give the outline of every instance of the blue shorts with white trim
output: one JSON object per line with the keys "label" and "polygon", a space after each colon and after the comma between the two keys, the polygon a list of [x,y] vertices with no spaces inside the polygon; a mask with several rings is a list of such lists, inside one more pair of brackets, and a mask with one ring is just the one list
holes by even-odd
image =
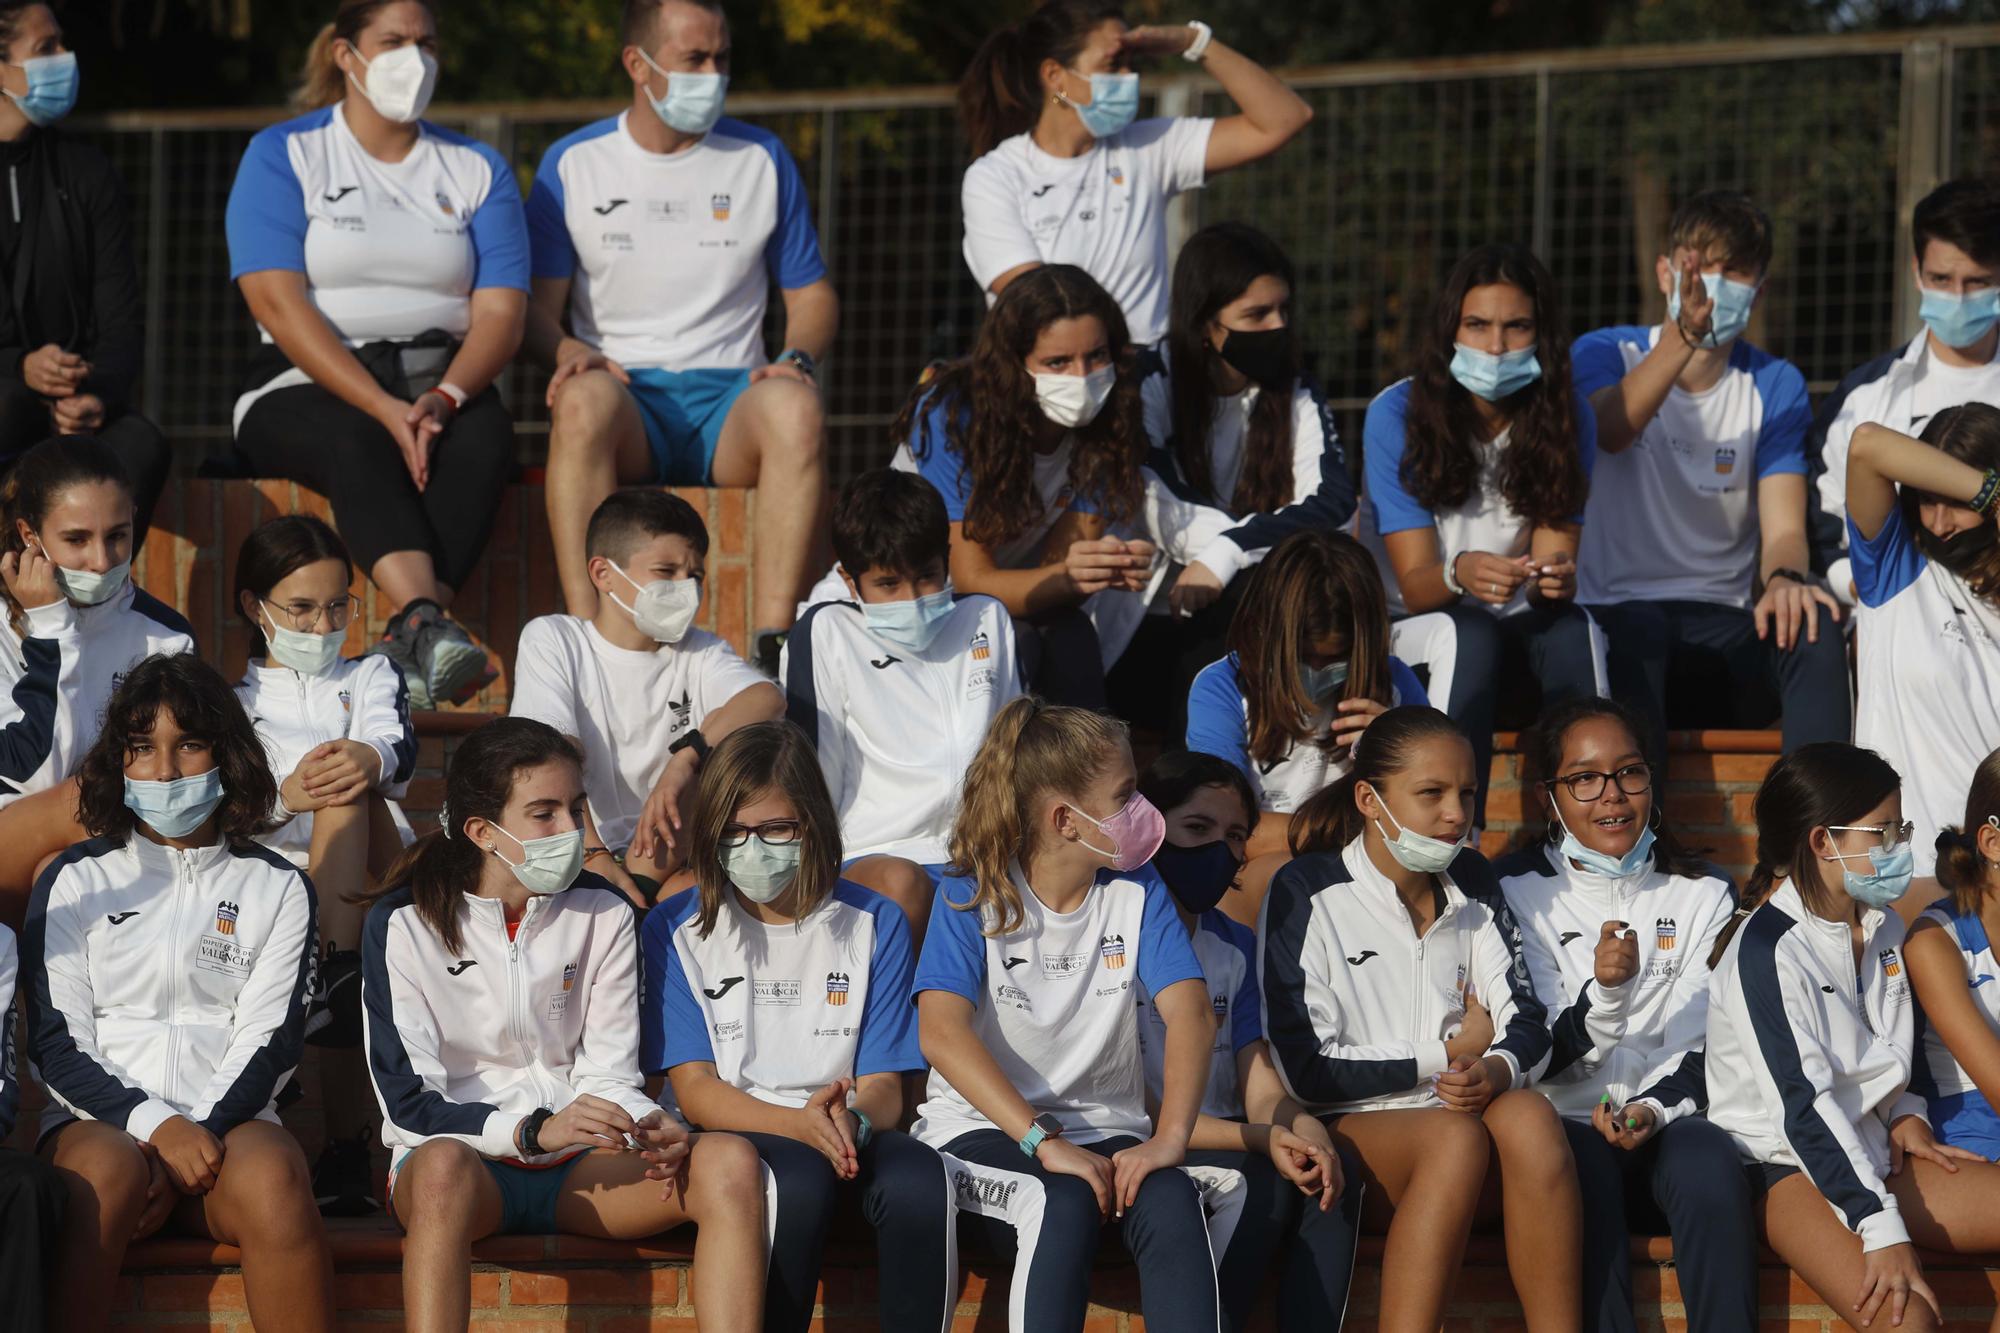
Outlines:
{"label": "blue shorts with white trim", "polygon": [[1939,1142],[1978,1154],[1990,1161],[2000,1161],[2000,1115],[1982,1094],[1976,1091],[1930,1098],[1928,1105],[1935,1135]]}

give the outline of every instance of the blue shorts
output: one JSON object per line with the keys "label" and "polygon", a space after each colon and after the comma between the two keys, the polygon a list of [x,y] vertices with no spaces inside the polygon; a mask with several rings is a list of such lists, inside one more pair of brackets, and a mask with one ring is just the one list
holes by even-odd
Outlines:
{"label": "blue shorts", "polygon": [[1939,1142],[1978,1154],[1990,1161],[2000,1161],[2000,1116],[1983,1095],[1976,1091],[1930,1098],[1928,1105],[1934,1134]]}
{"label": "blue shorts", "polygon": [[[558,1195],[568,1175],[589,1152],[584,1151],[547,1166],[531,1166],[485,1158],[482,1163],[495,1182],[502,1200],[502,1215],[497,1234],[549,1234],[555,1232]],[[388,1180],[389,1215],[401,1228],[402,1222],[395,1216],[394,1201],[396,1178],[409,1152],[402,1152],[393,1160]]]}
{"label": "blue shorts", "polygon": [[750,370],[696,369],[677,372],[658,368],[630,369],[630,391],[639,409],[655,468],[654,482],[669,485],[708,485],[711,481],[712,464],[722,430],[733,405],[749,385]]}

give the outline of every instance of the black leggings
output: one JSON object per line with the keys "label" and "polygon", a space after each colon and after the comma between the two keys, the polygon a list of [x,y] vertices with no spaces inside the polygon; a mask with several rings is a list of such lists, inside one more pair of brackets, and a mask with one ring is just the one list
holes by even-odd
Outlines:
{"label": "black leggings", "polygon": [[1322,1213],[1316,1197],[1309,1199],[1278,1173],[1269,1156],[1215,1151],[1188,1152],[1186,1165],[1226,1167],[1243,1173],[1247,1190],[1243,1211],[1219,1263],[1217,1271],[1226,1333],[1244,1330],[1275,1255],[1283,1254],[1276,1308],[1278,1329],[1337,1333],[1344,1317],[1358,1240],[1362,1190],[1359,1164],[1344,1152],[1340,1153],[1346,1188],[1331,1208]]}
{"label": "black leggings", "polygon": [[1106,707],[1105,675],[1102,664],[1100,642],[1093,624],[1081,607],[1070,607],[1028,620],[1015,617],[1016,649],[1025,688],[1051,703],[1103,711]]}
{"label": "black leggings", "polygon": [[[156,503],[167,481],[172,465],[172,447],[157,426],[135,412],[127,411],[108,418],[94,436],[120,459],[132,482],[135,502],[134,552],[139,549],[150,526]],[[18,380],[0,380],[0,475],[30,447],[57,435],[47,400]]]}
{"label": "black leggings", "polygon": [[38,1333],[48,1326],[45,1313],[47,1293],[60,1252],[68,1192],[59,1173],[52,1166],[27,1153],[0,1148],[0,1289],[13,1313],[7,1325],[30,1333]]}
{"label": "black leggings", "polygon": [[277,389],[260,397],[245,415],[236,436],[238,448],[260,477],[291,479],[327,497],[344,540],[361,571],[369,572],[384,555],[421,550],[432,556],[440,583],[454,591],[463,587],[484,551],[503,492],[516,471],[513,423],[492,386],[469,401],[438,438],[433,451],[428,486],[419,492],[390,433],[369,415],[314,384]]}
{"label": "black leggings", "polygon": [[[875,1230],[882,1272],[878,1281],[880,1328],[891,1333],[946,1333],[956,1301],[957,1257],[951,1217],[951,1189],[941,1157],[929,1147],[899,1131],[878,1132],[858,1156],[861,1211]],[[776,1196],[764,1328],[775,1333],[804,1333],[811,1322],[825,1239],[841,1183],[824,1155],[800,1141],[767,1133],[745,1133],[775,1178]]]}

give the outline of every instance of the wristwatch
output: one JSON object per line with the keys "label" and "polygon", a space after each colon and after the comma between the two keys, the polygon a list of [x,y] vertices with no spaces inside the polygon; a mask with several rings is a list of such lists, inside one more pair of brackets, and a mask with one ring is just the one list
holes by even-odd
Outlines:
{"label": "wristwatch", "polygon": [[1186,25],[1194,31],[1194,36],[1190,44],[1182,53],[1183,59],[1191,63],[1199,63],[1204,59],[1213,36],[1212,28],[1204,22],[1194,19]]}
{"label": "wristwatch", "polygon": [[850,1105],[847,1110],[854,1118],[857,1125],[855,1143],[857,1150],[866,1149],[872,1140],[874,1132],[871,1119],[858,1107]]}
{"label": "wristwatch", "polygon": [[1023,1153],[1031,1158],[1035,1157],[1038,1149],[1046,1139],[1061,1137],[1063,1130],[1062,1122],[1051,1113],[1040,1113],[1032,1119],[1030,1129],[1019,1141],[1018,1145]]}
{"label": "wristwatch", "polygon": [[669,745],[670,757],[686,749],[693,749],[698,764],[705,762],[711,748],[699,728],[689,731]]}
{"label": "wristwatch", "polygon": [[531,1113],[524,1124],[521,1133],[521,1140],[525,1156],[539,1156],[543,1151],[539,1141],[539,1131],[548,1120],[553,1117],[555,1111],[543,1106]]}
{"label": "wristwatch", "polygon": [[809,354],[794,347],[781,353],[776,362],[790,362],[798,368],[808,377],[816,380],[817,376],[816,362]]}
{"label": "wristwatch", "polygon": [[1810,576],[1790,568],[1781,567],[1771,570],[1764,580],[1767,587],[1771,579],[1782,577],[1806,587],[1815,586],[1816,581]]}

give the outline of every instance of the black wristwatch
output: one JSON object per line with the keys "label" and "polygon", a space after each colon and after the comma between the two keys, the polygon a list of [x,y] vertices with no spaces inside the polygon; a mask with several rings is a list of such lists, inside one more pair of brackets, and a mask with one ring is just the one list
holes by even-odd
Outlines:
{"label": "black wristwatch", "polygon": [[544,1152],[539,1141],[539,1131],[543,1126],[555,1113],[550,1108],[542,1107],[531,1113],[522,1128],[521,1138],[524,1155],[531,1157],[540,1155]]}
{"label": "black wristwatch", "polygon": [[706,761],[711,747],[700,730],[696,728],[689,731],[669,745],[669,756],[676,755],[686,749],[693,749],[698,764]]}
{"label": "black wristwatch", "polygon": [[1810,576],[1790,568],[1781,567],[1771,571],[1766,576],[1764,581],[1767,587],[1771,579],[1781,577],[1785,578],[1806,587],[1815,586],[1815,581]]}

